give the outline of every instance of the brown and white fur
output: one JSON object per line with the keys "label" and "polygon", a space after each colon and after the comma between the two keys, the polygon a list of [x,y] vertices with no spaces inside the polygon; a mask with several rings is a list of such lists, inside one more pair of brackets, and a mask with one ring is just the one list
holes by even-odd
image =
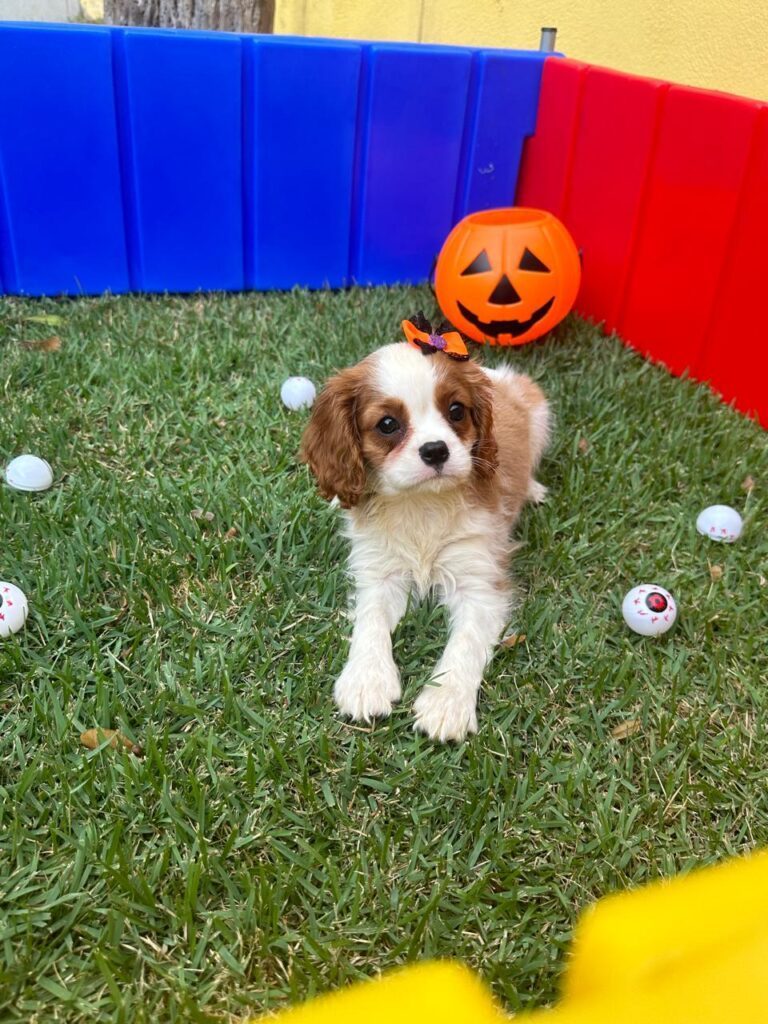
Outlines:
{"label": "brown and white fur", "polygon": [[319,396],[303,438],[301,456],[314,474],[321,494],[345,508],[346,533],[351,543],[350,567],[356,589],[354,626],[348,660],[335,685],[334,698],[341,713],[359,722],[387,716],[401,695],[400,675],[392,656],[391,634],[405,612],[409,596],[433,592],[449,611],[450,637],[430,681],[415,701],[415,727],[438,741],[459,740],[477,729],[476,704],[483,673],[511,613],[511,587],[508,575],[511,530],[526,500],[541,501],[546,491],[533,477],[549,436],[549,411],[544,395],[534,382],[508,368],[484,369],[472,362],[458,362],[439,352],[427,356],[405,342],[385,346],[330,380]]}

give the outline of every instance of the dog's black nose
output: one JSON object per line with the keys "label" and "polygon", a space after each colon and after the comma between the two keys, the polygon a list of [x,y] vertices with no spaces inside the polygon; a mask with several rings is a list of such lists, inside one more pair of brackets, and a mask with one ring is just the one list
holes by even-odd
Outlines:
{"label": "dog's black nose", "polygon": [[420,448],[419,453],[421,458],[428,466],[440,467],[449,459],[449,450],[447,444],[443,441],[434,441],[423,444]]}

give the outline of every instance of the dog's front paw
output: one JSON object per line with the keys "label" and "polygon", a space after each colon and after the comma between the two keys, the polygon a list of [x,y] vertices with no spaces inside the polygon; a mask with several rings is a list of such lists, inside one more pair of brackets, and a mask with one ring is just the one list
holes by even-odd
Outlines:
{"label": "dog's front paw", "polygon": [[531,478],[528,486],[527,499],[534,504],[542,504],[546,499],[548,491],[547,487],[538,482],[533,478]]}
{"label": "dog's front paw", "polygon": [[370,722],[373,718],[383,718],[390,715],[393,703],[401,697],[400,674],[392,661],[388,664],[369,658],[357,658],[348,662],[334,685],[334,698],[339,711],[344,715],[356,721]]}
{"label": "dog's front paw", "polygon": [[447,683],[436,683],[425,686],[414,705],[416,719],[414,728],[425,733],[432,739],[442,742],[463,740],[467,733],[477,733],[476,692]]}

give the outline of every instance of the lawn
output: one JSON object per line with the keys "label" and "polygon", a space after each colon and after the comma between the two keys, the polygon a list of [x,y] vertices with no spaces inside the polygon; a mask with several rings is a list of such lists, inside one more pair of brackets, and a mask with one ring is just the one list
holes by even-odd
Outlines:
{"label": "lawn", "polygon": [[[306,415],[282,409],[278,385],[290,373],[317,380],[399,335],[399,319],[432,301],[426,291],[378,290],[337,293],[1,302],[2,461],[26,449],[48,458],[58,476],[53,490],[35,497],[0,487],[0,576],[24,588],[33,609],[25,631],[0,646],[0,1019],[4,1021],[226,1021],[281,1006],[412,959],[450,955],[473,964],[511,1010],[553,1001],[576,916],[585,905],[605,894],[768,843],[768,567],[766,435],[697,386],[671,377],[584,323],[571,321],[548,341],[511,352],[512,360],[542,383],[553,401],[558,427],[540,476],[551,492],[547,504],[524,513],[515,568],[522,601],[513,626],[521,642],[498,651],[481,698],[480,734],[461,746],[439,747],[412,733],[411,704],[444,642],[443,614],[425,605],[412,611],[396,634],[396,658],[404,672],[405,700],[390,720],[367,729],[336,720],[330,689],[346,653],[344,545],[336,533],[337,514],[318,499],[295,453]],[[672,589],[682,610],[676,630],[655,642],[628,633],[619,614],[624,591],[642,580]],[[746,514],[745,536],[733,546],[717,546],[695,533],[696,513],[713,502],[732,503]],[[118,728],[142,745],[144,756],[81,747],[79,733],[96,726]],[[62,342],[57,352],[28,346],[53,334]],[[616,739],[611,732],[628,721],[630,736]],[[481,352],[494,365],[505,352]]]}

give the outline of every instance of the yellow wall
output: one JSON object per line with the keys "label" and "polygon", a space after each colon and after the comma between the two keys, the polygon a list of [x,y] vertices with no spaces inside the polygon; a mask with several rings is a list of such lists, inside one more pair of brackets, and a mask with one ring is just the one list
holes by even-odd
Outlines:
{"label": "yellow wall", "polygon": [[632,72],[768,100],[768,0],[277,0],[275,27],[277,33],[370,39],[407,40],[454,44],[537,48],[541,25],[558,27],[558,49],[571,57]]}

